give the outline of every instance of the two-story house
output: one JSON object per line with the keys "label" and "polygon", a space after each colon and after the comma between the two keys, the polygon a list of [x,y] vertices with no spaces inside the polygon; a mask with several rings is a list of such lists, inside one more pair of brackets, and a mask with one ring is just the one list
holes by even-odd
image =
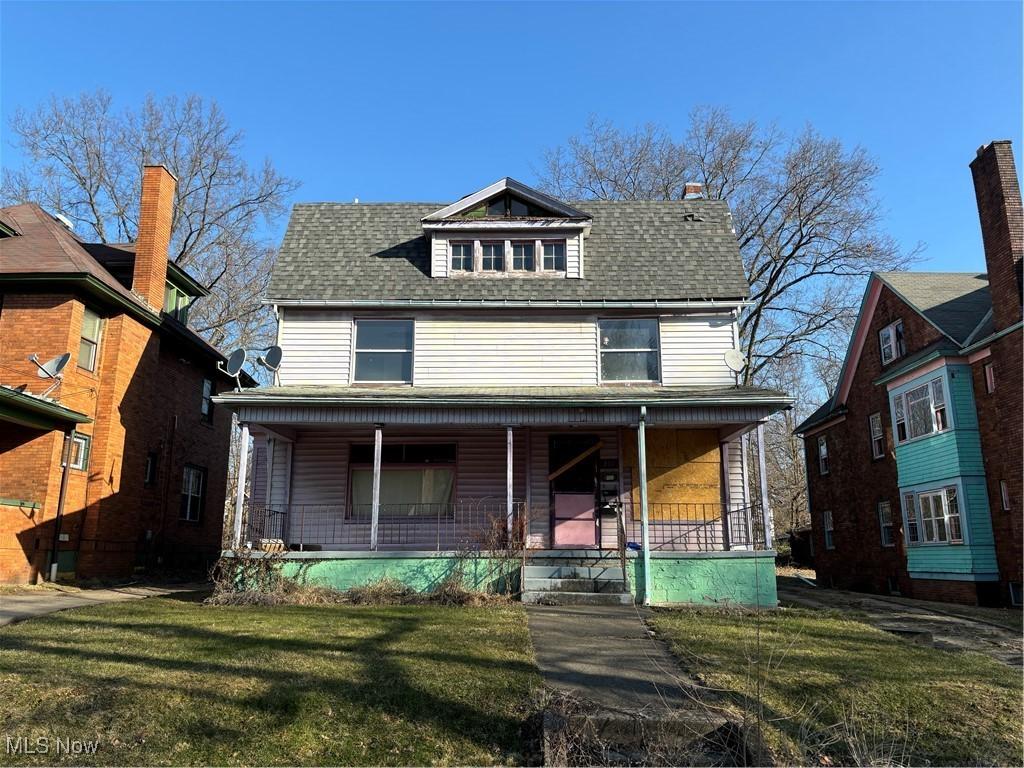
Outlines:
{"label": "two-story house", "polygon": [[774,569],[765,545],[766,510],[752,508],[747,480],[745,435],[790,402],[782,393],[737,385],[737,317],[749,293],[727,204],[708,200],[565,203],[507,177],[452,204],[302,204],[292,214],[266,298],[277,312],[282,360],[275,385],[225,393],[214,399],[237,413],[243,429],[255,437],[249,509],[237,498],[235,545],[276,542],[315,573],[341,587],[386,574],[425,589],[451,567],[451,553],[469,546],[486,547],[486,532],[522,530],[535,557],[552,552],[554,559],[532,565],[537,587],[549,587],[566,552],[596,561],[620,559],[633,578],[614,580],[623,598],[625,580],[639,597],[656,602],[775,602]]}
{"label": "two-story house", "polygon": [[0,209],[0,582],[33,582],[38,576],[125,577],[142,568],[201,567],[220,553],[231,414],[213,405],[212,398],[229,379],[217,370],[224,357],[187,326],[188,306],[208,292],[168,257],[176,181],[163,166],[144,168],[137,241],[118,245],[84,242],[65,222],[32,203]]}
{"label": "two-story house", "polygon": [[988,273],[888,273],[871,275],[834,396],[796,429],[804,437],[816,570],[823,585],[957,602],[1020,605],[1022,574],[1022,363],[1021,264],[1024,253],[1024,216],[1010,142],[998,140],[981,148],[971,163]]}

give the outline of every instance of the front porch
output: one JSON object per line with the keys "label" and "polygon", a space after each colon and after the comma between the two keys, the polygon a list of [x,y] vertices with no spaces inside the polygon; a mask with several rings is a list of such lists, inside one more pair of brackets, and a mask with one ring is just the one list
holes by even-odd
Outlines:
{"label": "front porch", "polygon": [[[423,574],[438,573],[436,558],[486,558],[495,552],[527,554],[547,550],[588,549],[618,560],[645,603],[660,593],[660,602],[703,602],[705,598],[673,600],[672,591],[647,582],[670,564],[720,559],[741,563],[771,549],[771,513],[760,501],[764,488],[751,489],[750,464],[757,460],[761,442],[753,437],[776,406],[754,401],[750,405],[706,404],[700,407],[597,405],[558,409],[524,404],[517,407],[411,408],[392,403],[387,408],[315,407],[268,401],[237,406],[243,430],[254,438],[248,497],[238,496],[233,529],[233,547],[284,551],[287,558],[318,563],[313,570],[323,571],[327,559],[336,575],[399,573],[414,561]],[[222,396],[224,403],[245,397],[243,392]]]}

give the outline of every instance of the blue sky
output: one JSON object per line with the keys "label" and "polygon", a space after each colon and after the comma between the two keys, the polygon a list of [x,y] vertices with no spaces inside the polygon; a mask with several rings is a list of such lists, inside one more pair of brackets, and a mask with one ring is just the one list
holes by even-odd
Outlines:
{"label": "blue sky", "polygon": [[810,122],[822,133],[866,148],[883,167],[878,189],[889,232],[908,248],[920,241],[927,245],[921,269],[969,270],[985,268],[968,165],[980,143],[1009,137],[1022,154],[1021,3],[534,3],[370,4],[296,3],[4,3],[0,4],[0,108],[4,121],[2,165],[18,165],[5,123],[17,107],[30,107],[54,93],[62,97],[103,86],[123,105],[136,104],[146,95],[195,92],[219,101],[235,127],[243,128],[253,162],[269,156],[280,170],[304,183],[294,200],[452,200],[507,174],[532,183],[544,148],[562,143],[594,114],[628,125],[653,120],[680,132],[694,104],[723,104],[739,118],[770,122],[795,130]]}

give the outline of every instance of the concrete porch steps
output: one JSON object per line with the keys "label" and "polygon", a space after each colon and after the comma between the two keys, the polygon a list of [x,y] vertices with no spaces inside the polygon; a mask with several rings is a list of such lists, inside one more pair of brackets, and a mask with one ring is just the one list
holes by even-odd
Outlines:
{"label": "concrete porch steps", "polygon": [[618,553],[595,549],[574,550],[543,550],[529,553],[523,571],[523,585],[522,602],[528,604],[565,605],[627,605],[633,603],[633,597],[626,589],[625,578]]}

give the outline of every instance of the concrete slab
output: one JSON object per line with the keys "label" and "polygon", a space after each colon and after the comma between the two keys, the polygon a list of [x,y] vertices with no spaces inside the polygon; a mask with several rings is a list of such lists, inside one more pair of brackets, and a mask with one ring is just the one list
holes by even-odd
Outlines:
{"label": "concrete slab", "polygon": [[531,636],[538,664],[546,683],[553,688],[566,691],[606,709],[660,714],[693,704],[696,690],[684,676],[666,647],[647,629],[642,620],[643,610],[634,606],[565,606],[527,605],[526,609]]}
{"label": "concrete slab", "polygon": [[208,589],[209,585],[201,583],[167,586],[132,586],[104,589],[85,589],[70,591],[55,589],[28,589],[24,592],[9,594],[0,593],[0,626],[63,610],[110,602],[133,600]]}

